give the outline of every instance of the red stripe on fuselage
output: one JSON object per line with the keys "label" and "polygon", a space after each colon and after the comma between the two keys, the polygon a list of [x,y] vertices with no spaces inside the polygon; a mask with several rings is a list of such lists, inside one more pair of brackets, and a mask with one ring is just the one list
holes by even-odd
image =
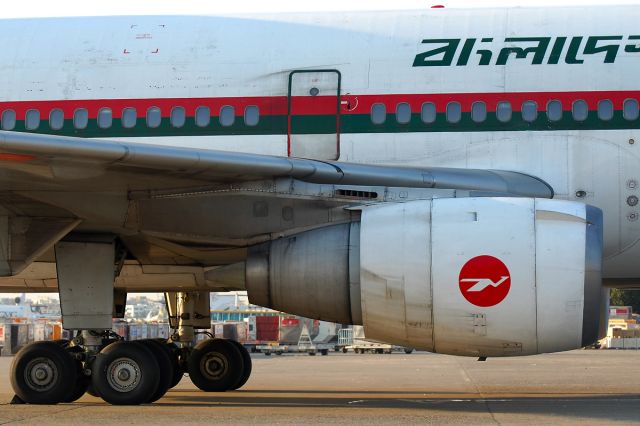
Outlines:
{"label": "red stripe on fuselage", "polygon": [[[640,91],[576,91],[574,92],[532,92],[421,94],[372,94],[362,95],[346,94],[341,96],[341,114],[369,114],[373,103],[384,103],[389,113],[393,112],[399,103],[405,102],[410,104],[412,112],[419,113],[424,102],[434,103],[438,112],[445,112],[448,102],[460,102],[463,112],[470,112],[473,102],[485,102],[488,111],[493,112],[499,102],[506,101],[511,103],[513,111],[520,111],[522,103],[526,101],[535,101],[538,105],[538,110],[544,110],[550,100],[561,100],[564,110],[570,110],[573,102],[580,100],[586,101],[590,110],[596,110],[598,102],[605,99],[612,101],[616,110],[622,109],[623,101],[629,98],[640,99]],[[46,119],[52,109],[63,109],[65,119],[71,119],[75,110],[79,108],[87,108],[90,119],[96,119],[99,109],[107,107],[112,109],[114,117],[119,118],[123,108],[136,108],[138,118],[145,117],[147,109],[151,107],[159,107],[163,117],[169,117],[173,107],[180,106],[185,108],[187,116],[193,117],[197,108],[201,106],[209,107],[213,116],[217,116],[222,106],[229,105],[234,106],[236,116],[242,116],[246,106],[254,105],[259,107],[260,115],[288,115],[288,98],[284,96],[266,96],[262,97],[179,98],[123,99],[60,100],[0,102],[0,112],[10,108],[15,111],[18,120],[23,120],[28,109],[36,109],[40,111],[42,119]],[[332,96],[322,97],[301,96],[292,98],[293,114],[300,115],[332,114],[336,107],[336,98]]]}

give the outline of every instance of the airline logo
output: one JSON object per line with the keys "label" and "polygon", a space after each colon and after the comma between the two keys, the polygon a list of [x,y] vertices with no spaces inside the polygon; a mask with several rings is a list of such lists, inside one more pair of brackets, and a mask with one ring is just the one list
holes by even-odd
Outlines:
{"label": "airline logo", "polygon": [[462,268],[459,275],[459,286],[461,293],[467,301],[478,307],[491,307],[497,305],[505,299],[509,292],[511,283],[510,280],[510,273],[506,265],[499,259],[495,257],[487,255],[481,255],[473,258],[466,262]]}
{"label": "airline logo", "polygon": [[516,61],[528,61],[532,65],[549,64],[553,65],[561,63],[570,64],[582,64],[586,61],[600,61],[604,63],[614,63],[622,50],[626,54],[640,53],[640,35],[602,35],[604,36],[544,37],[508,37],[501,41],[496,41],[491,37],[484,38],[452,39],[425,39],[421,42],[427,50],[415,56],[413,67],[478,65],[483,66],[494,65],[503,66]]}

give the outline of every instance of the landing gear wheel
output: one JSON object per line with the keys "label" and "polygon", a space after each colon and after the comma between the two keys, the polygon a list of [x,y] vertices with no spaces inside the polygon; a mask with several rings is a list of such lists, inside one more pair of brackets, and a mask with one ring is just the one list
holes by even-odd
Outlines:
{"label": "landing gear wheel", "polygon": [[144,340],[140,342],[147,347],[155,357],[159,367],[159,383],[156,390],[148,399],[145,403],[151,403],[155,402],[165,395],[169,388],[174,375],[173,367],[171,359],[171,353],[167,353],[168,349],[166,349],[164,344],[151,339],[149,340]]}
{"label": "landing gear wheel", "polygon": [[82,370],[82,363],[75,361],[80,365],[76,381],[74,386],[71,392],[61,402],[67,403],[71,403],[76,401],[82,397],[87,392],[90,382],[90,377],[85,375]]}
{"label": "landing gear wheel", "polygon": [[233,389],[241,381],[243,370],[243,358],[238,348],[227,340],[221,339],[209,339],[201,342],[194,348],[187,362],[188,372],[193,383],[200,389],[207,392],[221,392]]}
{"label": "landing gear wheel", "polygon": [[97,355],[93,364],[93,370],[91,383],[93,388],[103,400],[114,405],[137,405],[147,402],[150,396],[157,391],[160,379],[158,375],[159,366],[155,357],[145,345],[134,342],[116,342],[106,347]]}
{"label": "landing gear wheel", "polygon": [[410,354],[412,353],[414,349],[412,348],[405,348],[404,350],[405,354]]}
{"label": "landing gear wheel", "polygon": [[23,347],[15,357],[11,370],[11,385],[16,395],[26,403],[35,404],[56,404],[64,401],[70,392],[68,383],[76,383],[77,377],[77,367],[73,358],[58,344],[51,342],[38,342]]}
{"label": "landing gear wheel", "polygon": [[180,360],[180,349],[175,343],[166,341],[165,339],[155,339],[162,343],[166,351],[170,356],[171,361],[173,368],[173,376],[170,384],[169,389],[171,389],[177,385],[182,379],[184,375],[184,367]]}
{"label": "landing gear wheel", "polygon": [[241,388],[248,380],[251,374],[252,370],[252,362],[250,354],[244,346],[238,342],[233,340],[228,341],[233,344],[237,347],[241,354],[243,359],[243,370],[241,378],[239,383],[230,390],[235,390]]}
{"label": "landing gear wheel", "polygon": [[[76,359],[74,359],[76,366],[77,374],[77,378],[74,386],[70,393],[64,398],[62,402],[69,403],[77,401],[80,398],[87,392],[90,382],[90,377],[84,374],[84,367],[82,362]],[[82,348],[78,346],[68,347],[69,342],[67,340],[67,343],[63,345],[69,353],[79,353],[83,352]],[[59,341],[54,341],[55,343],[60,344]]]}

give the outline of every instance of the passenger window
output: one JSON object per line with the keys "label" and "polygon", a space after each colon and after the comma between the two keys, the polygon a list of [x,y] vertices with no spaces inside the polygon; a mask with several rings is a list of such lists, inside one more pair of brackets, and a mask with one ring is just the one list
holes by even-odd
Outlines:
{"label": "passenger window", "polygon": [[512,117],[512,108],[510,102],[502,101],[504,102],[498,102],[496,110],[496,116],[499,121],[505,123],[510,121]]}
{"label": "passenger window", "polygon": [[451,102],[447,104],[446,111],[446,120],[450,123],[456,123],[460,122],[461,118],[461,107],[460,103],[456,102]]}
{"label": "passenger window", "polygon": [[250,126],[255,126],[258,124],[259,120],[259,108],[258,106],[250,105],[245,108],[244,115],[244,119],[245,125]]}
{"label": "passenger window", "polygon": [[411,108],[409,104],[404,102],[400,103],[396,106],[396,121],[400,124],[408,124],[411,120]]}
{"label": "passenger window", "polygon": [[79,108],[74,111],[73,123],[75,128],[78,129],[84,129],[87,127],[88,123],[88,112],[87,110],[83,108]]}
{"label": "passenger window", "polygon": [[112,125],[112,110],[109,108],[103,108],[99,110],[97,120],[97,124],[99,128],[104,129],[110,128]]}
{"label": "passenger window", "polygon": [[235,110],[233,106],[230,106],[226,105],[221,108],[220,112],[219,121],[221,125],[227,127],[233,125],[235,120]]}
{"label": "passenger window", "polygon": [[486,119],[487,115],[486,104],[483,102],[474,102],[472,105],[471,113],[471,117],[473,121],[477,123],[484,122]]}
{"label": "passenger window", "polygon": [[623,115],[624,119],[631,121],[639,119],[640,114],[640,110],[639,105],[637,100],[633,99],[625,99],[623,106]]}
{"label": "passenger window", "polygon": [[537,119],[538,111],[537,103],[533,101],[526,101],[522,103],[521,111],[522,119],[526,122],[532,122]]}
{"label": "passenger window", "polygon": [[150,107],[147,111],[146,119],[147,125],[150,128],[158,128],[160,125],[162,120],[161,117],[161,111],[159,107]]}
{"label": "passenger window", "polygon": [[50,111],[49,121],[49,125],[52,130],[59,130],[63,127],[64,123],[64,114],[62,110],[60,109],[54,109]]}
{"label": "passenger window", "polygon": [[552,100],[547,103],[547,117],[549,121],[555,122],[561,120],[563,115],[562,104],[559,100]]}
{"label": "passenger window", "polygon": [[423,123],[428,124],[435,122],[437,116],[436,107],[434,103],[428,102],[422,103],[421,112],[421,119]]}
{"label": "passenger window", "polygon": [[25,126],[27,130],[34,130],[38,128],[40,123],[40,114],[39,110],[31,109],[26,112]]}
{"label": "passenger window", "polygon": [[176,128],[179,128],[184,126],[186,119],[186,115],[184,107],[176,107],[171,110],[171,114],[170,121],[172,126]]}
{"label": "passenger window", "polygon": [[598,104],[598,118],[604,121],[608,121],[612,119],[614,114],[613,105],[612,101],[608,100],[601,100]]}
{"label": "passenger window", "polygon": [[122,110],[121,124],[125,128],[129,129],[135,127],[137,120],[137,114],[136,109],[131,107],[127,107]]}
{"label": "passenger window", "polygon": [[572,113],[574,120],[579,121],[585,121],[588,116],[588,106],[585,100],[578,100],[573,103],[572,108]]}
{"label": "passenger window", "polygon": [[372,123],[377,125],[382,124],[386,121],[386,106],[381,103],[374,103],[371,108],[371,119]]}
{"label": "passenger window", "polygon": [[198,127],[205,127],[209,125],[210,123],[210,117],[211,117],[209,108],[204,106],[201,106],[196,109],[195,120],[195,122]]}
{"label": "passenger window", "polygon": [[16,122],[16,114],[14,110],[9,109],[4,111],[3,111],[1,119],[1,125],[3,130],[12,130],[15,128]]}

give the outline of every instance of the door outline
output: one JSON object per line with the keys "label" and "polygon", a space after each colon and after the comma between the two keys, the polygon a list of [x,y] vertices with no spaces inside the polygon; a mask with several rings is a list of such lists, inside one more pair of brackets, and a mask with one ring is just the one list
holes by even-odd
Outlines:
{"label": "door outline", "polygon": [[293,76],[296,74],[311,73],[333,73],[337,74],[338,80],[336,95],[336,161],[340,156],[340,116],[341,94],[341,72],[336,69],[311,69],[307,70],[295,70],[289,73],[288,84],[287,105],[288,109],[287,118],[287,156],[291,158],[291,136],[292,100]]}

